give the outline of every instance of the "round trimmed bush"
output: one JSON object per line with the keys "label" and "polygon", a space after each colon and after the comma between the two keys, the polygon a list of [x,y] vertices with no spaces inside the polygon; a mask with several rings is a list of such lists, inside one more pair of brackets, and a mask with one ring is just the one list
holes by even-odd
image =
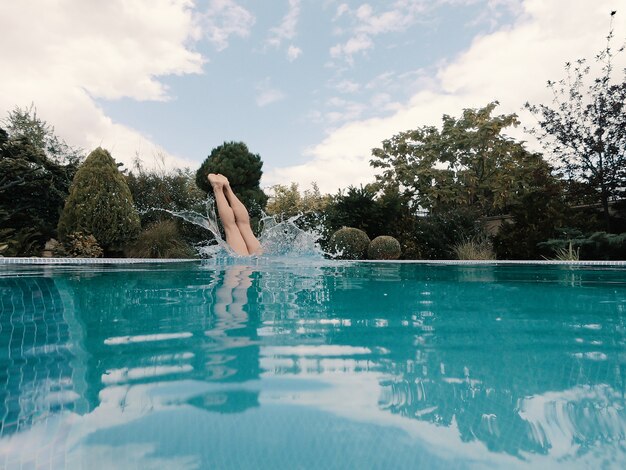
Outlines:
{"label": "round trimmed bush", "polygon": [[395,260],[399,258],[401,254],[401,247],[399,241],[393,237],[389,236],[378,236],[369,243],[368,252],[368,258],[374,260]]}
{"label": "round trimmed bush", "polygon": [[331,237],[329,243],[330,250],[334,253],[339,255],[337,257],[341,259],[353,259],[351,260],[363,259],[365,255],[370,242],[368,235],[360,229],[348,227],[343,227],[335,232]]}

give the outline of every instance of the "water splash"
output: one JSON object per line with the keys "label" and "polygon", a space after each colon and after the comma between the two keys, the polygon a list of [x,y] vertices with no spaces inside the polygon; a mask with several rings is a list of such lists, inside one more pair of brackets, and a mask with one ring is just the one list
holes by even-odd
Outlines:
{"label": "water splash", "polygon": [[[261,221],[261,232],[258,238],[263,250],[262,255],[256,255],[257,258],[294,258],[323,259],[326,254],[322,249],[318,241],[321,237],[321,230],[317,229],[304,230],[297,226],[296,222],[302,215],[297,215],[285,219],[263,213]],[[215,207],[215,201],[212,195],[208,195],[205,206],[205,214],[189,210],[179,211],[157,208],[152,209],[166,212],[204,229],[213,234],[213,240],[202,243],[196,248],[201,257],[218,259],[239,257],[223,239]]]}

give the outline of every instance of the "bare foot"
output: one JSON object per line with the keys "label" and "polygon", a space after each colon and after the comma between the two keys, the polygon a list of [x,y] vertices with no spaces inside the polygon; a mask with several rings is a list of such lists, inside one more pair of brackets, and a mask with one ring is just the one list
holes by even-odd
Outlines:
{"label": "bare foot", "polygon": [[212,173],[207,174],[207,178],[210,183],[214,189],[218,189],[223,187],[224,186],[224,182],[222,179],[221,175]]}
{"label": "bare foot", "polygon": [[220,174],[216,175],[225,187],[230,187],[230,184],[228,180],[224,175]]}

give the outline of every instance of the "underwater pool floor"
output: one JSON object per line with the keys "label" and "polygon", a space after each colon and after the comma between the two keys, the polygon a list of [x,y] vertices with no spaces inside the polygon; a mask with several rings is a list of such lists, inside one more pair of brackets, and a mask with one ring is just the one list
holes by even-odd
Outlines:
{"label": "underwater pool floor", "polygon": [[190,260],[155,263],[153,259],[123,264],[99,260],[50,263],[50,258],[23,264],[0,259],[0,468],[98,469],[103,468],[272,468],[443,468],[625,468],[626,462],[626,271],[624,263],[416,263],[303,260],[232,259],[227,262]]}

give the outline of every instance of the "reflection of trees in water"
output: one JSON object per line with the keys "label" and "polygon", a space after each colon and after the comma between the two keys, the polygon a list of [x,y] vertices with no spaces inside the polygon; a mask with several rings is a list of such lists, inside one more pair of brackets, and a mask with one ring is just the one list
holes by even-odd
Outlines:
{"label": "reflection of trees in water", "polygon": [[[80,308],[80,316],[85,329],[86,347],[91,355],[89,359],[89,395],[92,408],[98,405],[100,392],[104,386],[128,386],[166,381],[196,380],[206,382],[238,383],[259,378],[257,331],[258,318],[247,307],[247,295],[252,286],[250,271],[238,266],[230,266],[221,271],[184,270],[169,272],[161,270],[140,272],[132,270],[89,278],[79,278],[70,286]],[[239,392],[237,400],[229,399],[229,391],[193,398],[191,404],[219,411],[239,411],[258,404],[257,392]]]}
{"label": "reflection of trees in water", "polygon": [[290,320],[296,320],[304,318],[318,318],[326,316],[328,303],[328,292],[323,277],[329,273],[322,268],[313,266],[296,269],[266,269],[255,271],[254,276],[258,283],[255,290],[256,296],[250,299],[252,307],[259,310],[264,324],[276,324],[277,328],[282,328],[290,324]]}
{"label": "reflection of trees in water", "polygon": [[[107,388],[131,388],[138,385],[194,380],[206,383],[241,383],[259,377],[259,359],[257,335],[258,317],[248,306],[248,291],[254,289],[251,273],[243,268],[230,267],[222,271],[212,272],[186,269],[178,271],[132,269],[121,272],[106,269],[92,272],[75,271],[53,277],[0,278],[1,311],[0,322],[0,346],[7,354],[1,359],[0,378],[5,385],[0,390],[0,436],[28,427],[64,409],[73,410],[81,414],[97,408]],[[240,411],[258,405],[258,392],[232,389],[194,397],[189,401],[193,405],[224,412]]]}
{"label": "reflection of trees in water", "polygon": [[87,404],[80,398],[84,388],[84,378],[76,356],[80,353],[75,344],[80,342],[80,328],[73,317],[67,315],[66,308],[67,299],[58,291],[52,278],[26,277],[1,277],[0,285],[0,366],[0,438],[25,429],[63,410],[84,411]]}
{"label": "reflection of trees in water", "polygon": [[[186,402],[211,411],[236,412],[259,406],[258,393],[243,384],[261,375],[260,342],[265,346],[264,358],[274,374],[322,373],[333,369],[356,375],[366,370],[381,373],[379,406],[392,413],[445,426],[457,426],[462,439],[483,441],[490,449],[512,454],[549,452],[559,432],[582,447],[625,437],[624,386],[626,333],[620,272],[584,270],[573,273],[559,268],[537,271],[521,268],[411,266],[399,264],[341,264],[294,268],[225,266],[212,269],[169,269],[67,274],[53,278],[2,278],[1,344],[9,351],[3,378],[7,382],[0,404],[4,435],[14,431],[20,418],[25,426],[63,406],[82,413],[98,407],[106,391],[140,385],[187,387],[190,381],[208,385]],[[76,393],[61,404],[51,405],[55,391]],[[307,345],[316,346],[314,354],[307,356]],[[48,396],[47,401],[36,401],[35,396]],[[292,345],[305,352],[294,354]]]}
{"label": "reflection of trees in water", "polygon": [[[343,279],[329,279],[327,286],[335,314],[350,321],[330,331],[327,340],[337,344],[359,346],[388,353],[376,356],[377,369],[383,371],[386,377],[381,383],[380,407],[392,413],[445,426],[457,426],[462,439],[482,441],[492,450],[518,455],[523,452],[546,453],[562,438],[584,450],[595,443],[624,439],[626,432],[626,415],[624,399],[626,366],[622,352],[626,344],[621,289],[605,288],[612,283],[624,287],[620,272],[576,272],[576,282],[572,283],[571,272],[559,268],[538,272],[528,270],[485,267],[452,267],[417,270],[395,265],[381,266],[362,266],[346,273]],[[600,290],[589,287],[605,286]]]}

